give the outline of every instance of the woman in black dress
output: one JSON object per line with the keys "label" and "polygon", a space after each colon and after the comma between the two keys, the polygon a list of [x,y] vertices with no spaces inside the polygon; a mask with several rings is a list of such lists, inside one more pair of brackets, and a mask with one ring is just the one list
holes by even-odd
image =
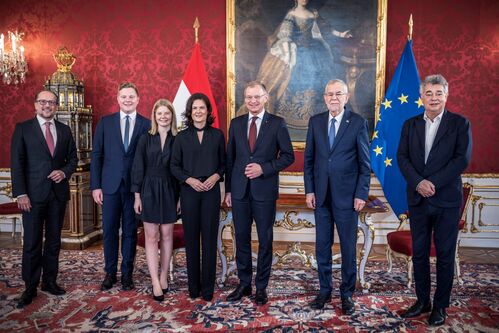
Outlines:
{"label": "woman in black dress", "polygon": [[[186,247],[186,251],[189,295],[192,299],[197,298],[201,294],[204,300],[209,301],[213,298],[216,268],[216,250],[219,219],[219,212],[221,201],[220,187],[219,183],[224,175],[226,158],[224,132],[210,126],[214,120],[210,101],[206,95],[199,93],[194,93],[187,101],[186,110],[184,114],[188,128],[179,133],[174,143],[171,165],[172,174],[181,182],[181,190],[180,199]],[[202,250],[202,258],[199,257]]]}
{"label": "woman in black dress", "polygon": [[[149,132],[142,135],[138,143],[131,173],[132,177],[131,191],[135,193],[135,199],[134,208],[136,213],[140,215],[144,225],[146,257],[153,287],[153,298],[158,301],[162,301],[165,293],[169,290],[168,283],[168,273],[172,254],[173,236],[173,226],[177,219],[178,184],[175,178],[170,173],[170,161],[174,139],[177,133],[176,118],[174,108],[171,102],[165,99],[160,99],[154,104],[151,116],[151,128]],[[161,270],[158,279],[158,243],[160,239],[160,254]]]}

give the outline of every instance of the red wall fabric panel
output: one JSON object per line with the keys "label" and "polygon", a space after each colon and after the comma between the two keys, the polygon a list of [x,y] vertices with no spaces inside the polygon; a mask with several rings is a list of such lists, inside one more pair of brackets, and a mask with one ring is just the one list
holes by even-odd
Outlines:
{"label": "red wall fabric panel", "polygon": [[[186,67],[194,42],[193,22],[197,15],[201,23],[200,43],[221,119],[221,128],[226,131],[226,6],[223,0],[198,1],[194,0],[174,1],[155,0],[149,1],[78,0],[70,1],[2,0],[0,4],[0,32],[16,29],[26,33],[24,44],[30,71],[26,83],[18,86],[6,86],[0,83],[0,141],[0,167],[9,167],[10,140],[15,123],[33,116],[33,97],[56,68],[52,55],[61,46],[66,46],[78,57],[72,72],[84,81],[86,89],[86,104],[92,105],[94,110],[94,125],[101,116],[117,110],[116,89],[119,83],[126,80],[136,83],[140,91],[139,112],[148,117],[155,100],[161,97],[173,99]],[[388,84],[395,69],[407,35],[407,21],[412,12],[414,20],[414,51],[421,76],[440,72],[449,80],[450,88],[448,108],[469,117],[472,124],[474,145],[472,163],[466,172],[479,173],[499,173],[499,147],[496,143],[499,138],[498,56],[499,32],[498,26],[499,2],[492,0],[480,0],[472,2],[447,0],[438,1],[388,0],[388,23],[386,80]],[[288,171],[302,171],[303,153],[297,153],[297,161]]]}

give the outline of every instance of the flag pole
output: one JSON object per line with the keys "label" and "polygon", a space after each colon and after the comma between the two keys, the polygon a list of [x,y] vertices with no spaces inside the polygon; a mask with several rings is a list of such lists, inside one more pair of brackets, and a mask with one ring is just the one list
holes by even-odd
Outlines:
{"label": "flag pole", "polygon": [[[410,41],[412,40],[413,28],[413,21],[412,14],[410,14],[409,23],[408,21],[409,29],[408,40]],[[197,32],[196,33],[197,35]]]}
{"label": "flag pole", "polygon": [[200,24],[197,16],[196,19],[195,19],[193,27],[195,31],[195,42],[197,45],[198,41],[198,31],[200,27]]}

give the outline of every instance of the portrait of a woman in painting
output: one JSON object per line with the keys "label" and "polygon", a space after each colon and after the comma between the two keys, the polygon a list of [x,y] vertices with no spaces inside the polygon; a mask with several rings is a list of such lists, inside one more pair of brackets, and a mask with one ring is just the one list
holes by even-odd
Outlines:
{"label": "portrait of a woman in painting", "polygon": [[351,105],[354,112],[358,112],[368,119],[372,119],[374,115],[376,55],[376,23],[377,11],[376,2],[354,0],[346,2],[337,0],[284,0],[280,1],[242,0],[235,2],[236,46],[235,72],[236,76],[236,115],[245,113],[244,104],[239,95],[239,86],[243,86],[246,81],[256,80],[265,84],[269,92],[269,100],[266,110],[285,118],[293,142],[304,142],[309,118],[315,114],[325,111],[323,97],[324,88],[327,82],[333,78],[345,80],[351,91]]}

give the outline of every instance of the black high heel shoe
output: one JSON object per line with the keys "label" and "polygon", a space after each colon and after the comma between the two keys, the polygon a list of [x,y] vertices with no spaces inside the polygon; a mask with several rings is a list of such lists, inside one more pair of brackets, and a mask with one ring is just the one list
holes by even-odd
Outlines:
{"label": "black high heel shoe", "polygon": [[163,289],[162,290],[163,294],[165,294],[169,292],[170,290],[169,285],[167,288]]}
{"label": "black high heel shoe", "polygon": [[154,293],[154,289],[152,292],[152,297],[155,301],[160,302],[164,301],[164,293],[158,296],[157,297]]}

